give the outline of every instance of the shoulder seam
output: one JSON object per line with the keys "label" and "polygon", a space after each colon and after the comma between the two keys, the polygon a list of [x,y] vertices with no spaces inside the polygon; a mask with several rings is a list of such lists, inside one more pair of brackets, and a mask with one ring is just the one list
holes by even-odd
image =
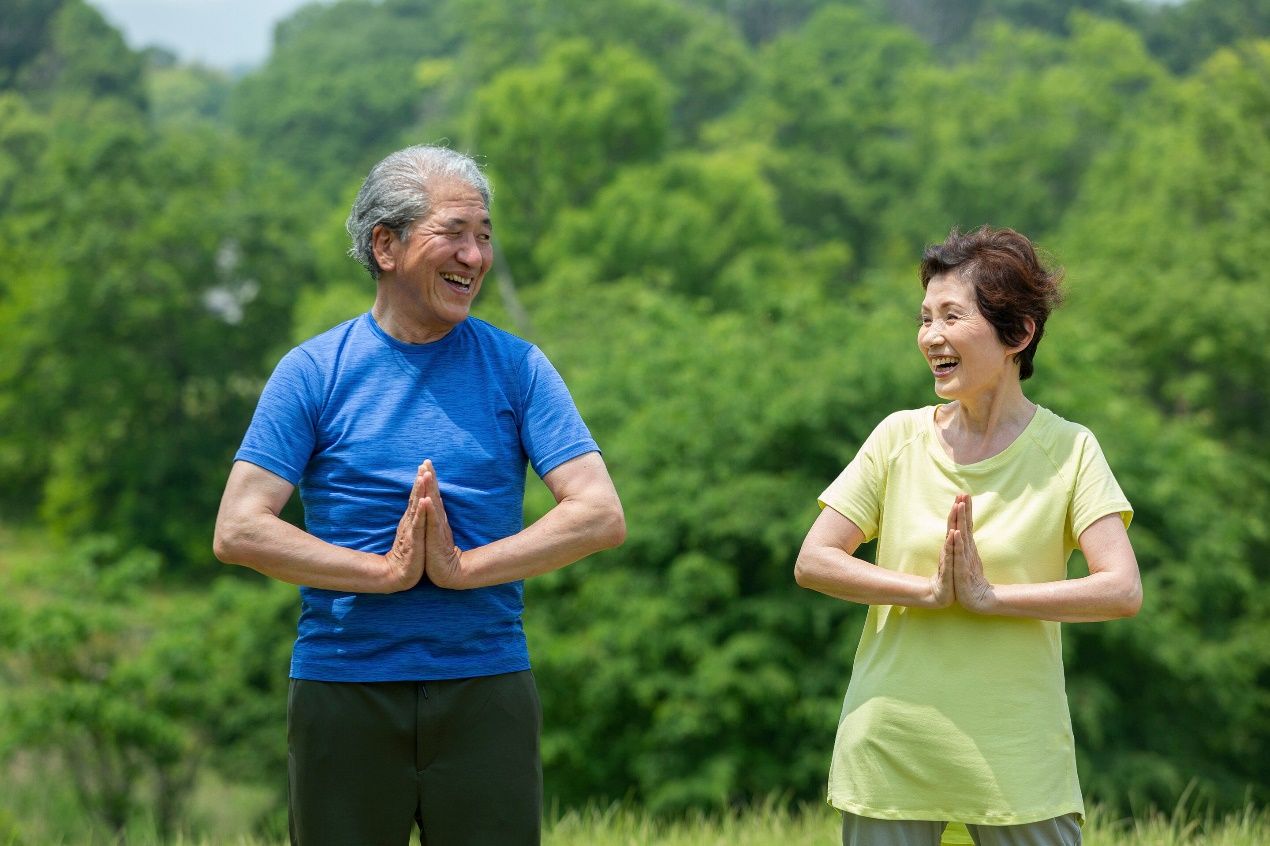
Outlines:
{"label": "shoulder seam", "polygon": [[[921,439],[924,433],[923,428],[919,425],[917,429],[897,445],[885,457],[885,461],[888,466],[893,463],[896,457],[903,451],[917,441]],[[915,409],[911,411],[918,412],[925,411],[923,409]]]}

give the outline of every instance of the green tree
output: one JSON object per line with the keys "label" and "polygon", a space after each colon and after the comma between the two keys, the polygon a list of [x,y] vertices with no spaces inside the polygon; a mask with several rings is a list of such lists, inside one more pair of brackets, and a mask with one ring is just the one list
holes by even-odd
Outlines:
{"label": "green tree", "polygon": [[126,46],[121,35],[108,24],[97,10],[81,0],[66,0],[59,3],[26,4],[25,25],[20,28],[19,37],[32,39],[22,45],[28,49],[12,50],[10,61],[14,63],[10,73],[13,87],[44,102],[57,97],[71,96],[114,98],[140,109],[145,105],[142,77],[143,63],[141,57]]}
{"label": "green tree", "polygon": [[743,93],[751,74],[751,56],[737,30],[720,14],[677,0],[626,0],[620,3],[598,4],[581,0],[456,0],[450,20],[463,30],[465,46],[462,64],[469,81],[478,85],[511,68],[541,64],[561,41],[586,40],[601,49],[616,47],[632,50],[653,67],[673,86],[672,126],[677,136],[691,142],[703,122],[726,111]]}
{"label": "green tree", "polygon": [[1195,69],[1220,49],[1244,40],[1270,37],[1270,4],[1263,0],[1188,0],[1178,4],[1159,4],[1142,24],[1146,40],[1155,54],[1175,71],[1186,72]]}
{"label": "green tree", "polygon": [[445,24],[448,3],[374,2],[367,0],[344,0],[329,6],[310,4],[276,26],[274,50],[264,67],[246,77],[232,90],[227,109],[232,125],[267,156],[286,163],[319,191],[324,200],[333,200],[345,186],[351,173],[362,173],[397,144],[399,135],[414,122],[420,94],[413,82],[414,66],[421,58],[452,56],[458,43]]}
{"label": "green tree", "polygon": [[228,74],[218,70],[197,65],[183,65],[178,63],[175,55],[160,48],[150,48],[146,53],[145,81],[151,117],[156,124],[187,128],[202,123],[223,125],[225,121],[224,113],[233,84]]}
{"label": "green tree", "polygon": [[650,160],[661,152],[669,122],[669,93],[665,82],[654,69],[629,50],[617,47],[598,50],[584,41],[567,41],[558,46],[535,69],[511,69],[494,78],[476,97],[475,132],[482,155],[488,156],[492,175],[502,195],[497,199],[500,237],[515,268],[525,266],[534,246],[564,209],[585,203],[623,164]]}
{"label": "green tree", "polygon": [[801,29],[780,36],[762,48],[757,81],[743,105],[704,132],[707,143],[718,147],[760,143],[764,150],[764,169],[778,193],[777,208],[788,229],[787,239],[798,245],[814,246],[830,240],[844,242],[861,267],[869,264],[892,236],[880,219],[887,205],[911,194],[920,167],[904,141],[912,131],[897,120],[910,91],[912,74],[928,61],[926,47],[912,34],[860,9],[829,5],[808,19]]}
{"label": "green tree", "polygon": [[706,155],[687,153],[670,157],[655,165],[627,168],[585,208],[565,211],[553,233],[540,244],[536,265],[580,282],[602,283],[631,278],[661,290],[689,297],[703,296],[722,304],[735,303],[737,294],[746,292],[727,289],[727,282],[738,280],[733,265],[751,260],[751,252],[780,242],[781,223],[772,188],[764,180],[755,156],[740,151]]}
{"label": "green tree", "polygon": [[3,19],[0,23],[0,89],[11,87],[15,75],[47,46],[49,23],[62,5],[63,0],[7,0]]}
{"label": "green tree", "polygon": [[111,536],[90,536],[62,552],[47,556],[28,571],[3,574],[6,591],[18,590],[27,600],[5,608],[0,640],[0,754],[21,749],[53,753],[48,762],[71,776],[82,806],[113,834],[142,819],[150,819],[162,837],[171,836],[183,821],[185,806],[200,770],[211,765],[242,779],[280,780],[285,769],[284,710],[288,637],[294,626],[294,588],[223,578],[203,594],[173,594],[153,590],[163,563],[155,553],[126,550]]}
{"label": "green tree", "polygon": [[625,504],[629,533],[623,547],[527,585],[527,623],[548,716],[543,745],[549,791],[568,804],[628,794],[662,812],[702,806],[717,808],[786,788],[807,799],[818,795],[864,609],[801,590],[792,584],[793,555],[815,515],[815,495],[837,474],[881,416],[875,409],[889,403],[919,404],[921,371],[897,352],[912,348],[906,312],[888,308],[870,313],[824,301],[830,272],[763,276],[738,287],[762,292],[766,308],[712,312],[709,301],[668,288],[650,270],[576,295],[580,281],[564,273],[528,295],[548,353],[561,369],[600,444]]}
{"label": "green tree", "polygon": [[264,373],[288,340],[276,327],[288,317],[295,292],[308,275],[299,218],[285,208],[290,184],[254,164],[243,150],[213,131],[156,137],[116,100],[89,105],[70,100],[51,115],[42,149],[23,179],[14,182],[0,230],[0,259],[8,269],[0,286],[0,408],[7,422],[1,497],[13,514],[29,513],[32,505],[65,536],[105,531],[164,552],[176,566],[210,562],[210,522],[232,452],[250,416]]}
{"label": "green tree", "polygon": [[[1176,88],[1097,160],[1064,223],[1065,250],[1086,283],[1074,307],[1102,346],[1129,394],[1143,406],[1116,424],[1126,437],[1121,457],[1129,476],[1126,488],[1140,509],[1133,534],[1149,586],[1142,620],[1117,636],[1076,641],[1077,660],[1091,668],[1078,698],[1098,716],[1085,721],[1085,749],[1103,775],[1090,784],[1102,796],[1137,790],[1158,802],[1196,775],[1209,794],[1233,803],[1250,784],[1258,798],[1266,791],[1270,732],[1270,593],[1263,588],[1270,573],[1270,527],[1266,520],[1270,459],[1263,434],[1268,398],[1261,376],[1267,353],[1246,334],[1267,284],[1263,239],[1258,236],[1270,221],[1265,174],[1270,148],[1270,96],[1264,79],[1270,48],[1261,43],[1250,49],[1218,53],[1195,78]],[[1119,685],[1115,678],[1152,678],[1150,685]]]}
{"label": "green tree", "polygon": [[883,222],[884,230],[907,233],[910,244],[944,236],[951,223],[969,229],[985,223],[1015,228],[1043,241],[1074,200],[1092,161],[1147,109],[1165,82],[1165,73],[1148,57],[1137,35],[1121,25],[1078,14],[1072,18],[1072,35],[1067,39],[997,25],[986,34],[987,45],[972,59],[949,69],[930,65],[914,76],[901,107],[912,159],[921,163],[921,175],[911,193],[891,195]]}

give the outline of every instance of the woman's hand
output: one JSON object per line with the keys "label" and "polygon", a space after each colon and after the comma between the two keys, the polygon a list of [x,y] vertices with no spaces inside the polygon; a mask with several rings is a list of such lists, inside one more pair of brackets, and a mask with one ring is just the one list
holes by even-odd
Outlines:
{"label": "woman's hand", "polygon": [[993,586],[989,583],[984,574],[982,562],[974,541],[971,497],[967,494],[957,494],[949,518],[949,529],[941,555],[940,570],[944,569],[944,560],[951,556],[953,589],[958,604],[974,613],[994,613],[996,598]]}
{"label": "woman's hand", "polygon": [[1114,512],[1101,517],[1082,532],[1078,542],[1090,566],[1090,576],[1051,582],[993,585],[987,580],[974,539],[971,496],[958,494],[949,517],[949,526],[940,558],[940,570],[944,569],[946,560],[951,560],[956,603],[974,613],[1068,622],[1093,622],[1134,616],[1141,607],[1142,590],[1136,560],[1120,513]]}
{"label": "woman's hand", "polygon": [[956,527],[955,517],[957,512],[956,504],[949,515],[945,540],[939,556],[937,571],[930,579],[931,607],[937,609],[949,608],[956,600],[955,583],[954,579],[956,554],[954,535]]}

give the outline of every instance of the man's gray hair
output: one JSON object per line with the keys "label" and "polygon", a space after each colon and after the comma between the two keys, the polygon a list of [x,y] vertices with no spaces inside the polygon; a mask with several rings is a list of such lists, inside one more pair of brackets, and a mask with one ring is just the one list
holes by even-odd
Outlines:
{"label": "man's gray hair", "polygon": [[408,239],[414,223],[426,216],[431,210],[430,188],[437,183],[458,179],[478,191],[486,207],[490,206],[492,195],[490,183],[472,158],[447,148],[429,145],[415,145],[391,154],[372,168],[355,199],[345,226],[352,239],[350,255],[366,268],[374,279],[379,279],[380,269],[373,255],[373,233],[376,226],[384,226],[404,241]]}

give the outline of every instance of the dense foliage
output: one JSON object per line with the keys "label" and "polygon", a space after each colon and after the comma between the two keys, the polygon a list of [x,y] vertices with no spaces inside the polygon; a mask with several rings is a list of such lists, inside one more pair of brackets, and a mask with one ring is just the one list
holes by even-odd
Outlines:
{"label": "dense foliage", "polygon": [[[442,139],[485,158],[493,181],[500,260],[478,313],[538,342],[561,370],[605,454],[627,511],[627,544],[528,585],[526,623],[546,711],[544,750],[549,794],[567,806],[628,795],[656,812],[731,805],[777,791],[817,798],[864,609],[795,588],[790,566],[822,490],[886,413],[935,401],[913,345],[917,254],[953,226],[1014,226],[1035,238],[1068,266],[1069,304],[1052,321],[1028,395],[1096,432],[1137,512],[1131,534],[1145,575],[1146,605],[1136,620],[1065,627],[1069,690],[1086,792],[1119,806],[1171,805],[1190,781],[1216,806],[1270,800],[1270,405],[1259,307],[1270,283],[1270,41],[1270,3],[981,0],[629,0],[600,4],[584,0],[349,0],[303,9],[279,27],[270,61],[239,81],[157,52],[133,53],[83,0],[13,0],[0,23],[0,525],[40,527],[42,549],[0,563],[0,749],[28,780],[74,778],[76,800],[115,830],[139,815],[176,827],[202,774],[279,786],[286,772],[281,727],[293,590],[226,572],[210,558],[210,525],[233,451],[270,367],[289,345],[367,308],[372,284],[344,253],[341,219],[366,167],[401,144]],[[530,516],[551,505],[544,487],[531,488]]]}

